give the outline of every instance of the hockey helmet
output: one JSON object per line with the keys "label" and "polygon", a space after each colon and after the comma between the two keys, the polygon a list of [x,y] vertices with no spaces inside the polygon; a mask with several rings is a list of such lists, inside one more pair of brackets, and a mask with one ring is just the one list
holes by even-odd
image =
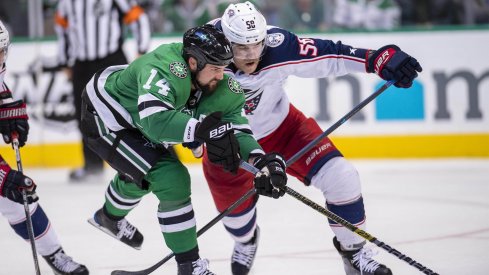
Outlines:
{"label": "hockey helmet", "polygon": [[230,4],[225,11],[221,19],[221,24],[223,31],[226,36],[233,44],[233,51],[236,58],[258,58],[261,54],[265,45],[264,40],[267,34],[267,23],[265,18],[256,8],[253,4],[248,1],[244,3]]}
{"label": "hockey helmet", "polygon": [[197,70],[199,71],[203,69],[206,64],[210,64],[220,66],[227,66],[232,62],[233,54],[230,43],[226,38],[222,32],[211,25],[204,25],[202,26],[194,27],[185,32],[183,39],[183,53],[186,60],[191,56],[197,60]]}
{"label": "hockey helmet", "polygon": [[221,23],[223,31],[226,36],[232,43],[243,44],[251,44],[259,42],[265,39],[267,32],[267,25],[265,17],[259,12],[251,2],[247,1],[244,3],[230,4],[225,11],[221,19]]}
{"label": "hockey helmet", "polygon": [[0,52],[3,53],[2,60],[0,60],[0,67],[6,59],[8,48],[10,44],[9,35],[8,31],[2,22],[1,20],[0,23]]}

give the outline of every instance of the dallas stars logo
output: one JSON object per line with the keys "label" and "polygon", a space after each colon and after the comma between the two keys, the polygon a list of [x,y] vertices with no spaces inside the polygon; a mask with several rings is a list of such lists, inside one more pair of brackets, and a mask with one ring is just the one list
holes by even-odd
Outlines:
{"label": "dallas stars logo", "polygon": [[181,62],[171,62],[169,66],[171,72],[178,77],[182,79],[187,77],[188,73],[186,65]]}
{"label": "dallas stars logo", "polygon": [[233,78],[229,78],[228,81],[228,85],[231,91],[238,94],[241,93],[243,93],[243,90],[241,86],[238,81],[237,81]]}

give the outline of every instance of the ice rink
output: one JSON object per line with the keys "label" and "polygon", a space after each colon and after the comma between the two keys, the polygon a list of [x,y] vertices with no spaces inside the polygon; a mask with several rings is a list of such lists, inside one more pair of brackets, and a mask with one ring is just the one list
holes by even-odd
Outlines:
{"label": "ice rink", "polygon": [[[489,275],[489,160],[454,159],[450,160],[406,160],[352,161],[360,172],[367,217],[367,232],[396,249],[440,274],[449,275]],[[76,184],[68,182],[68,169],[54,169],[50,170],[26,168],[25,172],[36,181],[42,205],[59,236],[66,252],[88,267],[92,274],[109,274],[114,269],[137,270],[151,266],[170,253],[164,244],[156,217],[157,200],[149,194],[127,218],[146,236],[141,251],[135,250],[117,241],[88,224],[86,220],[102,205],[107,184],[113,174],[112,170],[107,169],[104,182]],[[258,254],[251,274],[312,275],[318,274],[343,275],[342,261],[332,244],[333,234],[329,228],[326,217],[290,196],[286,195],[278,201],[264,197],[258,202],[258,222],[262,230]],[[30,245],[16,235],[3,217],[0,221],[0,275],[35,274]],[[219,222],[198,239],[202,256],[210,260],[212,270],[218,274],[230,274],[230,259],[233,243]],[[217,215],[199,165],[191,165],[193,203],[199,229]],[[368,244],[379,253],[376,258],[390,267],[394,274],[422,274],[418,270],[373,244]],[[290,187],[320,204],[324,205],[320,192],[313,188],[307,188],[295,179],[289,179]],[[176,265],[173,259],[157,270],[153,274],[176,274]],[[40,256],[41,274],[52,274],[51,270]]]}

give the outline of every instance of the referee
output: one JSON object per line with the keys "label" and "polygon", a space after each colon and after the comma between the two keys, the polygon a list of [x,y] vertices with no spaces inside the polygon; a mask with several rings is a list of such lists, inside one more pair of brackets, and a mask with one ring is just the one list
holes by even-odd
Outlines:
{"label": "referee", "polygon": [[[58,55],[59,65],[66,69],[68,78],[72,79],[76,117],[80,128],[81,110],[81,93],[92,76],[101,69],[114,65],[128,64],[122,48],[124,38],[125,26],[131,27],[131,31],[137,42],[138,54],[143,54],[148,50],[150,39],[150,28],[148,18],[143,9],[133,0],[59,0],[55,20],[55,27],[58,38]],[[84,167],[73,170],[70,174],[70,181],[86,181],[102,175],[103,169],[103,160],[86,146],[86,142],[82,139],[84,162]]]}

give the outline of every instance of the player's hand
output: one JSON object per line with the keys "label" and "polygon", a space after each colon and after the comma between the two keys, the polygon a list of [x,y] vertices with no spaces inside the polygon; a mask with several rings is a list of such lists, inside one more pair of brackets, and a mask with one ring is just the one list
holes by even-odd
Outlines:
{"label": "player's hand", "polygon": [[407,88],[411,87],[414,79],[418,76],[418,72],[422,72],[422,68],[417,60],[413,57],[400,50],[400,48],[395,45],[387,45],[372,53],[368,59],[367,71],[372,73],[373,72],[380,76],[383,80],[395,80],[395,87]]}
{"label": "player's hand", "polygon": [[285,194],[284,186],[285,187],[287,182],[287,178],[285,170],[286,168],[286,163],[281,155],[274,153],[269,153],[269,154],[258,156],[254,161],[254,166],[261,170],[254,178],[254,184],[258,194],[267,196],[277,199]]}
{"label": "player's hand", "polygon": [[29,204],[37,201],[38,199],[37,193],[35,191],[37,186],[34,183],[32,179],[26,176],[21,172],[13,170],[10,167],[2,158],[0,164],[0,195],[18,203],[23,204],[23,200],[22,191],[24,189],[27,195],[27,201]]}
{"label": "player's hand", "polygon": [[203,155],[203,144],[197,141],[192,141],[194,142],[190,142],[182,143],[182,146],[191,150],[194,157],[197,158],[201,158]]}
{"label": "player's hand", "polygon": [[28,117],[26,109],[26,105],[21,99],[16,101],[0,105],[0,132],[3,138],[6,143],[12,143],[12,135],[15,131],[18,135],[19,146],[24,146],[28,136],[29,128],[28,121]]}
{"label": "player's hand", "polygon": [[239,167],[240,161],[239,148],[239,144],[234,134],[233,128],[231,122],[225,122],[221,120],[222,112],[214,112],[205,117],[196,127],[195,134],[195,141],[203,143],[205,142],[209,159],[213,163],[223,166],[225,170],[235,174]]}

